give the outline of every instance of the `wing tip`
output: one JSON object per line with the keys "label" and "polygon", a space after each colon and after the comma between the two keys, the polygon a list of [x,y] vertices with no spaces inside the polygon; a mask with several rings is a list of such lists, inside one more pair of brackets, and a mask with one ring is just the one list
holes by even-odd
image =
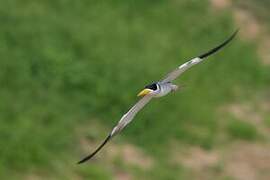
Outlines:
{"label": "wing tip", "polygon": [[88,159],[89,158],[85,158],[77,162],[78,165],[83,163],[87,161]]}
{"label": "wing tip", "polygon": [[211,55],[212,54],[213,54],[219,50],[223,47],[227,45],[229,42],[233,40],[236,35],[237,35],[240,30],[240,28],[237,28],[231,36],[221,44],[218,46],[199,56],[197,56],[201,59],[203,59]]}
{"label": "wing tip", "polygon": [[108,136],[107,137],[101,145],[91,154],[87,156],[81,160],[77,162],[77,164],[81,164],[89,160],[96,155],[107,142],[111,139],[112,135],[111,134]]}

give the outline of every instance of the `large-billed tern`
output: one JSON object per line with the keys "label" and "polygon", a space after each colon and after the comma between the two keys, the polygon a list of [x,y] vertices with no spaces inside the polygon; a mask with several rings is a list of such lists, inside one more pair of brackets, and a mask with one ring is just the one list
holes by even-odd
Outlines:
{"label": "large-billed tern", "polygon": [[207,57],[221,49],[223,47],[231,41],[236,35],[238,31],[237,29],[226,41],[225,41],[221,44],[205,53],[197,57],[192,59],[185,63],[181,65],[166,75],[163,79],[159,81],[146,86],[145,87],[138,95],[138,96],[143,97],[126,113],[125,113],[117,124],[112,130],[111,132],[100,146],[92,153],[77,163],[79,164],[83,163],[90,159],[99,152],[100,149],[114,136],[123,130],[125,126],[131,122],[134,118],[137,113],[153,98],[161,97],[166,95],[171,92],[176,91],[179,87],[171,82],[174,80],[181,75],[181,74],[194,65],[199,63],[206,59],[206,57]]}

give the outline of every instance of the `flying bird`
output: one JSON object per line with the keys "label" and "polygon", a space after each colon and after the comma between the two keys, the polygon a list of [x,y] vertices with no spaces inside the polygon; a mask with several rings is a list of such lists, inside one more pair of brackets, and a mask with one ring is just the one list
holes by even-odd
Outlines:
{"label": "flying bird", "polygon": [[152,98],[156,98],[164,96],[171,92],[176,91],[179,87],[171,82],[176,79],[178,77],[184,72],[191,67],[203,61],[209,56],[213,54],[221,49],[226,45],[235,37],[238,32],[238,30],[237,30],[226,40],[221,44],[205,53],[192,59],[181,65],[169,73],[161,80],[157,82],[147,85],[137,96],[142,97],[128,112],[124,114],[120,120],[100,146],[93,152],[89,155],[84,158],[80,161],[77,163],[79,164],[83,163],[95,156],[102,148],[107,142],[111,140],[114,136],[120,132],[133,120],[135,116]]}

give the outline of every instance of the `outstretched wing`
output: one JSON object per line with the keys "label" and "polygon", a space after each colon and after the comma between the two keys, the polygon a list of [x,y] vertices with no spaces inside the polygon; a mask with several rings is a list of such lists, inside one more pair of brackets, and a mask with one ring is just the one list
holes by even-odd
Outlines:
{"label": "outstretched wing", "polygon": [[79,164],[83,163],[90,159],[97,154],[108,141],[114,136],[123,130],[125,126],[130,123],[138,112],[150,101],[152,97],[146,95],[137,102],[126,114],[124,114],[118,123],[113,129],[111,132],[99,147],[92,153],[86,157],[84,158],[80,161],[77,163]]}
{"label": "outstretched wing", "polygon": [[167,75],[161,82],[165,82],[164,83],[173,81],[174,80],[184,72],[188,69],[194,65],[199,63],[203,61],[207,57],[213,54],[222,48],[226,45],[235,37],[238,32],[238,30],[234,32],[228,39],[218,46],[199,56],[195,58],[194,58],[187,62],[183,64],[168,74]]}

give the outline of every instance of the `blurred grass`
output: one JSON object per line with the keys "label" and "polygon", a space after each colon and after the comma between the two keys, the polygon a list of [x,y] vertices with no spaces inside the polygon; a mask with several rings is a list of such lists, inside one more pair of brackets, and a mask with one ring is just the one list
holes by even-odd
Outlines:
{"label": "blurred grass", "polygon": [[[179,0],[171,1],[158,0],[154,1],[130,0],[94,0],[90,1],[52,0],[40,1],[28,0],[24,1],[14,0],[2,1],[0,3],[0,17],[1,21],[0,36],[0,86],[0,116],[1,120],[0,129],[0,179],[11,176],[15,172],[28,172],[34,169],[53,169],[55,162],[60,162],[66,159],[75,163],[79,158],[79,143],[75,136],[75,128],[83,125],[90,121],[101,121],[106,126],[110,127],[116,123],[121,116],[136,100],[136,93],[146,84],[160,79],[170,70],[189,59],[215,46],[229,36],[236,28],[228,11],[217,15],[210,11],[206,0],[198,1]],[[165,157],[158,157],[160,164],[149,178],[160,179],[173,179],[171,173],[175,171],[162,159],[166,159],[166,144],[172,138],[188,144],[200,145],[206,148],[211,148],[216,140],[218,131],[215,111],[218,106],[237,98],[246,98],[256,91],[264,88],[269,80],[269,71],[260,65],[254,50],[255,46],[236,39],[228,47],[205,63],[191,69],[176,83],[183,82],[189,86],[184,90],[157,101],[155,100],[140,113],[132,124],[122,134],[123,138],[143,148],[154,156],[162,153]],[[110,177],[98,168],[92,167],[89,173],[74,172],[84,178],[104,179]],[[236,93],[235,89],[240,89],[240,93]],[[61,175],[58,179],[67,179]]]}
{"label": "blurred grass", "polygon": [[233,119],[235,120],[231,120],[228,124],[228,133],[231,137],[233,139],[251,140],[254,140],[259,137],[259,134],[257,130],[253,125],[249,123],[244,121],[237,120]]}
{"label": "blurred grass", "polygon": [[235,4],[249,11],[253,13],[251,14],[255,16],[257,20],[259,20],[261,24],[263,24],[268,25],[263,28],[266,28],[269,32],[269,25],[270,27],[269,19],[270,21],[269,13],[270,1],[266,0],[262,0],[258,1],[254,0],[248,0],[244,1],[240,0],[236,0],[238,1],[235,1]]}

